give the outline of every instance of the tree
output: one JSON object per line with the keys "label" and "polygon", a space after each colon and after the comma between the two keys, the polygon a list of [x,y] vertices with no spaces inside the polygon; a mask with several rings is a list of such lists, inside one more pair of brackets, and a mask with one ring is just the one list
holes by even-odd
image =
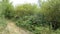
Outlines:
{"label": "tree", "polygon": [[15,9],[15,14],[20,17],[33,15],[37,12],[39,11],[37,11],[38,9],[36,5],[26,4],[22,4],[24,5],[18,5]]}
{"label": "tree", "polygon": [[[4,8],[3,3],[5,3],[1,0],[0,3],[0,32],[1,32],[4,30],[7,25],[6,19],[4,18],[3,17]],[[1,33],[1,34],[2,34],[3,33]]]}
{"label": "tree", "polygon": [[12,3],[9,3],[9,0],[2,0],[2,15],[6,18],[11,19],[13,17],[14,7],[13,8]]}
{"label": "tree", "polygon": [[43,3],[45,4],[42,4],[41,8],[41,12],[46,16],[46,20],[50,22],[51,22],[53,30],[54,29],[55,30],[59,27],[60,23],[60,18],[58,17],[60,17],[59,13],[60,15],[60,0],[48,0],[50,1]]}

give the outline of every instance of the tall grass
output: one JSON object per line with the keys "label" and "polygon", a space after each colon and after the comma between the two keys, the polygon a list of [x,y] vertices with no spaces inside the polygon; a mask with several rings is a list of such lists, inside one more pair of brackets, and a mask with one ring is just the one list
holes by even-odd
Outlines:
{"label": "tall grass", "polygon": [[0,32],[2,32],[4,30],[7,25],[7,20],[4,18],[0,17]]}

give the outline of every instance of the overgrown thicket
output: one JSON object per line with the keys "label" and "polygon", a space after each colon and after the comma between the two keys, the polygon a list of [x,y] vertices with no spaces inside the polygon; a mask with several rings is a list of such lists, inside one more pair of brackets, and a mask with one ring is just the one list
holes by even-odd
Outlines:
{"label": "overgrown thicket", "polygon": [[53,30],[57,30],[60,26],[60,14],[59,16],[60,12],[60,0],[47,0],[46,2],[42,2],[42,3],[39,8],[37,5],[33,4],[34,5],[28,4],[19,5],[14,8],[11,3],[10,4],[8,0],[3,0],[1,4],[2,4],[3,8],[2,6],[2,12],[1,13],[5,19],[12,20],[16,22],[15,24],[19,27],[21,27],[29,30],[30,31],[34,32],[36,34],[40,34],[40,32],[39,28],[42,27],[52,27]]}
{"label": "overgrown thicket", "polygon": [[1,34],[1,33],[5,28],[7,26],[7,22],[5,18],[3,16],[4,7],[3,9],[3,3],[4,2],[0,1],[0,34]]}
{"label": "overgrown thicket", "polygon": [[47,21],[51,22],[52,28],[55,30],[60,27],[60,14],[59,16],[60,12],[60,0],[50,0],[48,1],[41,6],[41,10],[44,15],[47,16],[46,19]]}

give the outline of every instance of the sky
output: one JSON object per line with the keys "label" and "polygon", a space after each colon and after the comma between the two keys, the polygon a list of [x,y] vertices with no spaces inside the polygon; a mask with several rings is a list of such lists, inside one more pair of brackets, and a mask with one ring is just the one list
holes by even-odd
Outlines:
{"label": "sky", "polygon": [[38,0],[10,0],[10,3],[11,1],[14,6],[21,4],[29,3],[34,4],[38,4]]}

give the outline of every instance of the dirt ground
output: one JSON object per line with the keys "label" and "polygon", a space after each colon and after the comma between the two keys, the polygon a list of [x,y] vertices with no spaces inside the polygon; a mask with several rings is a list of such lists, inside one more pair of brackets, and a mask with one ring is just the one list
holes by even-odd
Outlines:
{"label": "dirt ground", "polygon": [[21,28],[17,27],[13,22],[9,21],[8,22],[7,27],[5,29],[2,33],[3,34],[32,34],[32,32],[30,32]]}

